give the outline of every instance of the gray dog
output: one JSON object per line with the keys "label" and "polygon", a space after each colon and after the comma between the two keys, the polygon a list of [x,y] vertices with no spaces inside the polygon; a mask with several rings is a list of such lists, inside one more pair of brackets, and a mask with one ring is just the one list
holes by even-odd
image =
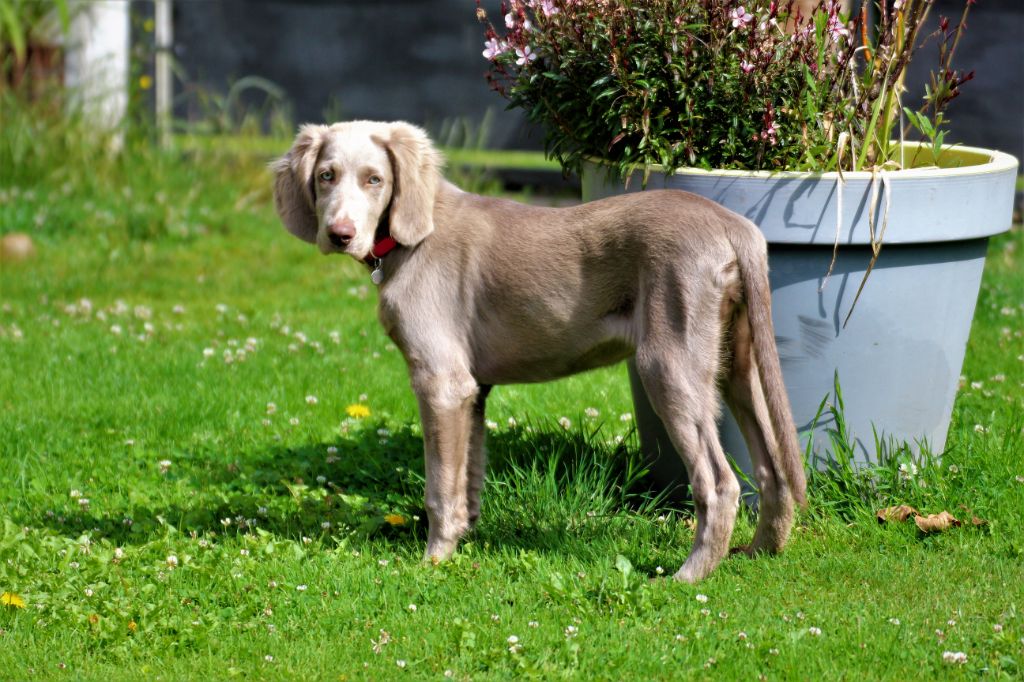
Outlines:
{"label": "gray dog", "polygon": [[690,476],[697,516],[696,536],[690,554],[674,578],[691,583],[708,575],[728,552],[740,489],[717,437],[719,388],[741,427],[751,453],[761,497],[759,520],[748,553],[781,551],[792,527],[794,503],[805,504],[805,476],[773,335],[765,241],[752,222],[708,200],[682,191],[651,191],[629,194],[568,208],[541,208],[464,192],[441,178],[441,158],[424,132],[407,123],[357,122],[303,126],[288,154],[273,163],[276,209],[288,230],[326,253],[344,253],[367,263],[379,288],[379,320],[404,356],[418,401],[424,434],[428,533],[426,559],[446,559],[478,518],[485,470],[483,408],[492,385],[549,380],[633,357],[652,405],[666,426]]}

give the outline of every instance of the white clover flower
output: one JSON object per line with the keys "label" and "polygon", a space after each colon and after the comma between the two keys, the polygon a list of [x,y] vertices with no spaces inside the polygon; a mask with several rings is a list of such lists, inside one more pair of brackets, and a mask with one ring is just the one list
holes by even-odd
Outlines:
{"label": "white clover flower", "polygon": [[563,429],[568,430],[571,428],[571,421],[566,417],[563,416],[558,419],[558,423]]}
{"label": "white clover flower", "polygon": [[215,349],[211,348],[208,347],[203,349],[202,353],[203,353],[204,358],[208,358],[212,357],[215,353]]}
{"label": "white clover flower", "polygon": [[961,665],[966,663],[967,659],[967,656],[964,652],[944,651],[942,655],[943,661],[948,664],[957,664]]}
{"label": "white clover flower", "polygon": [[822,633],[821,629],[813,626],[808,629],[808,633],[813,636],[820,636]]}
{"label": "white clover flower", "polygon": [[700,594],[695,594],[695,598],[698,602],[703,603],[707,603],[708,599],[707,595],[698,593]]}
{"label": "white clover flower", "polygon": [[300,584],[296,586],[296,590],[300,592],[305,592],[308,588],[308,586],[304,584]]}
{"label": "white clover flower", "polygon": [[179,561],[176,555],[171,554],[166,559],[166,563],[169,568],[173,569],[179,565]]}
{"label": "white clover flower", "polygon": [[307,395],[305,398],[306,403],[310,405],[314,405],[318,404],[318,398],[314,395]]}
{"label": "white clover flower", "polygon": [[619,420],[622,422],[628,422],[632,420],[633,416],[631,413],[624,413],[619,416]]}
{"label": "white clover flower", "polygon": [[592,419],[599,417],[599,411],[595,408],[591,407],[587,407],[584,411],[585,417]]}

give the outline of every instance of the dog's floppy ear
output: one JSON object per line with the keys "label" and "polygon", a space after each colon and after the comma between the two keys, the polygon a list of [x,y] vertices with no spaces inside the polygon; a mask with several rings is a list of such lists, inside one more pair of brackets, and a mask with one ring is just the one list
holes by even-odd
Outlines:
{"label": "dog's floppy ear", "polygon": [[436,192],[438,187],[443,160],[424,131],[418,127],[402,122],[390,123],[389,138],[377,140],[385,147],[392,163],[394,186],[391,203],[390,224],[391,235],[400,245],[411,246],[417,244],[434,230],[433,213]]}
{"label": "dog's floppy ear", "polygon": [[312,182],[312,176],[316,159],[328,128],[322,125],[304,125],[300,129],[292,147],[287,154],[271,163],[270,168],[275,175],[274,188],[275,207],[285,227],[294,235],[308,242],[315,243],[318,229]]}

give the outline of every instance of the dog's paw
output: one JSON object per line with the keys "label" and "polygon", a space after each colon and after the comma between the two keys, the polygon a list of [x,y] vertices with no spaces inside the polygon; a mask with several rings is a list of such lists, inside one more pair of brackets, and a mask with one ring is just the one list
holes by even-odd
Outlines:
{"label": "dog's paw", "polygon": [[437,539],[429,541],[424,555],[423,562],[428,563],[437,564],[450,558],[454,554],[457,544],[457,540],[449,541]]}

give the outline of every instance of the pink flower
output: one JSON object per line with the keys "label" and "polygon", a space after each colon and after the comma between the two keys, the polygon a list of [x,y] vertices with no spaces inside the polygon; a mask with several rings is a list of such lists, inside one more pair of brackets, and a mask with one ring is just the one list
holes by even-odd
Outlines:
{"label": "pink flower", "polygon": [[753,15],[747,13],[744,7],[740,6],[729,13],[732,20],[732,26],[737,27],[751,23],[754,19]]}
{"label": "pink flower", "polygon": [[850,33],[849,31],[842,23],[836,15],[833,15],[829,17],[827,29],[834,42],[838,43],[841,37],[849,37]]}
{"label": "pink flower", "polygon": [[755,66],[745,60],[740,62],[740,67],[743,72],[744,73],[748,74],[754,70]]}
{"label": "pink flower", "polygon": [[515,52],[517,56],[516,64],[522,66],[526,65],[530,62],[534,61],[537,57],[536,53],[527,45],[522,48],[516,48]]}
{"label": "pink flower", "polygon": [[554,4],[553,0],[540,0],[539,4],[540,8],[546,18],[559,13],[560,11]]}
{"label": "pink flower", "polygon": [[485,42],[485,49],[482,54],[487,59],[492,61],[505,52],[507,47],[499,42],[496,38],[491,38]]}
{"label": "pink flower", "polygon": [[505,18],[505,24],[507,28],[512,29],[515,27],[516,20],[516,16],[514,12],[510,12],[505,15],[504,20]]}
{"label": "pink flower", "polygon": [[781,127],[776,122],[772,122],[767,124],[764,130],[763,129],[759,136],[755,134],[754,138],[766,142],[773,146],[775,146],[778,142],[777,134]]}

